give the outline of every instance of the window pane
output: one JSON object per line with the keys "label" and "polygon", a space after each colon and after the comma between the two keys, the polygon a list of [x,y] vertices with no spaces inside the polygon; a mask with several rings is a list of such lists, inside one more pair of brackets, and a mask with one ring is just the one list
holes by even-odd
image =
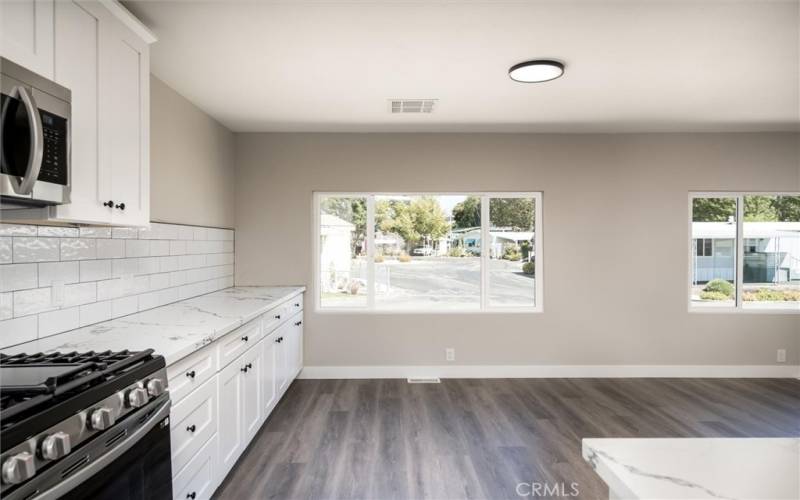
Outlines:
{"label": "window pane", "polygon": [[320,199],[320,240],[319,244],[321,307],[362,307],[367,305],[367,278],[365,233],[367,216],[366,197],[328,197]]}
{"label": "window pane", "polygon": [[414,310],[480,309],[480,198],[471,196],[413,196],[375,196],[375,269],[376,309]]}
{"label": "window pane", "polygon": [[489,271],[488,302],[490,306],[533,307],[535,303],[535,257],[534,253],[535,229],[535,198],[491,198],[489,202],[490,221],[488,250],[489,254]]}
{"label": "window pane", "polygon": [[743,279],[743,307],[750,308],[800,309],[800,196],[758,196],[744,196],[744,218],[743,229],[747,244],[745,245]]}
{"label": "window pane", "polygon": [[735,197],[720,197],[718,198],[694,198],[692,206],[692,234],[696,247],[692,253],[691,286],[691,306],[704,307],[735,307],[735,288],[736,266],[735,262],[736,220],[737,207]]}

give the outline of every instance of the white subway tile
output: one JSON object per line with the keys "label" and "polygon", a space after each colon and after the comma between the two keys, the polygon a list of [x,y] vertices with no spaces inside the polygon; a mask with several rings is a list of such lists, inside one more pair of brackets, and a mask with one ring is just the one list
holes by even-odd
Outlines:
{"label": "white subway tile", "polygon": [[71,260],[84,260],[97,258],[97,240],[88,238],[65,238],[61,240],[61,248],[60,253],[62,261]]}
{"label": "white subway tile", "polygon": [[190,226],[178,226],[178,239],[183,240],[194,240],[194,228]]}
{"label": "white subway tile", "polygon": [[112,228],[112,238],[117,239],[134,239],[138,238],[138,228]]}
{"label": "white subway tile", "polygon": [[[79,237],[79,229],[74,227],[66,227],[44,226],[38,226],[37,234],[41,237]],[[41,329],[41,323],[40,325],[40,331]]]}
{"label": "white subway tile", "polygon": [[122,279],[116,278],[118,279],[105,280],[96,282],[97,286],[97,296],[98,300],[106,300],[121,297],[123,294],[123,286]]}
{"label": "white subway tile", "polygon": [[131,240],[125,240],[126,245],[126,249],[125,253],[126,257],[145,257],[150,255],[150,241],[144,240]]}
{"label": "white subway tile", "polygon": [[83,283],[68,285],[65,286],[65,296],[64,307],[86,304],[97,301],[97,287],[95,282],[86,282],[88,283]]}
{"label": "white subway tile", "polygon": [[37,236],[37,226],[29,225],[7,224],[0,224],[0,236]]}
{"label": "white subway tile", "polygon": [[85,326],[109,320],[112,316],[112,303],[110,300],[108,301],[97,302],[93,303],[80,306],[80,326]]}
{"label": "white subway tile", "polygon": [[138,259],[138,270],[137,274],[151,274],[159,272],[159,257],[144,257]]}
{"label": "white subway tile", "polygon": [[208,229],[203,227],[194,227],[193,239],[203,241],[207,240],[208,236]]}
{"label": "white subway tile", "polygon": [[170,255],[184,255],[188,252],[186,251],[187,247],[187,242],[180,240],[174,240],[169,242],[170,245],[169,250]]}
{"label": "white subway tile", "polygon": [[128,275],[134,275],[138,273],[139,265],[139,259],[135,258],[125,258],[123,259],[118,259],[112,260],[112,277],[119,278]]}
{"label": "white subway tile", "polygon": [[179,269],[179,256],[170,256],[168,257],[158,257],[159,265],[159,272],[166,272],[175,271]]}
{"label": "white subway tile", "polygon": [[131,296],[119,298],[112,300],[112,317],[115,318],[135,313],[139,310],[138,299],[139,295],[133,295]]}
{"label": "white subway tile", "polygon": [[107,239],[112,237],[112,229],[107,227],[81,227],[80,229],[79,236],[83,238],[105,238]]}
{"label": "white subway tile", "polygon": [[80,262],[80,281],[84,282],[89,281],[96,281],[110,279],[112,276],[112,260],[108,259],[101,259],[99,260],[88,260]]}
{"label": "white subway tile", "polygon": [[12,237],[0,237],[0,264],[7,264],[12,262],[13,253],[12,248]]}
{"label": "white subway tile", "polygon": [[221,252],[229,253],[233,253],[234,251],[234,242],[235,241],[232,240],[228,241],[224,241],[221,248]]}
{"label": "white subway tile", "polygon": [[[149,283],[150,281],[149,276],[138,276],[133,279],[131,293],[137,294],[142,293],[149,291]],[[127,295],[130,294],[126,291],[123,292]]]}
{"label": "white subway tile", "polygon": [[36,262],[59,261],[59,238],[19,237],[13,237],[13,262],[18,263]]}
{"label": "white subway tile", "polygon": [[176,271],[170,273],[170,286],[174,287],[186,284],[187,282],[187,271]]}
{"label": "white subway tile", "polygon": [[170,255],[170,241],[166,240],[151,240],[150,243],[150,256],[166,256]]}
{"label": "white subway tile", "polygon": [[97,259],[106,259],[125,258],[125,241],[121,240],[105,239],[97,239]]}
{"label": "white subway tile", "polygon": [[10,292],[6,292],[4,293],[0,293],[0,320],[4,320],[9,319],[13,317],[13,294]]}
{"label": "white subway tile", "polygon": [[225,229],[227,230],[224,230],[223,238],[222,239],[226,241],[234,241],[234,237],[235,231],[230,229]]}
{"label": "white subway tile", "polygon": [[48,262],[48,263],[38,263],[38,287],[44,287],[51,286],[52,282],[73,283],[79,282],[79,262]]}
{"label": "white subway tile", "polygon": [[170,287],[170,277],[169,273],[160,273],[158,274],[151,274],[149,286],[151,291],[154,290],[158,290]]}
{"label": "white subway tile", "polygon": [[79,324],[79,307],[71,307],[69,308],[43,313],[39,315],[38,330],[38,334],[39,338],[59,333],[78,328]]}
{"label": "white subway tile", "polygon": [[57,309],[52,303],[52,296],[51,287],[45,288],[38,288],[27,290],[15,291],[13,299],[14,305],[14,316],[18,317],[30,315]]}
{"label": "white subway tile", "polygon": [[0,266],[0,292],[3,292],[35,288],[37,287],[37,264],[6,264]]}
{"label": "white subway tile", "polygon": [[35,315],[0,321],[0,347],[6,347],[37,339],[38,333],[38,316]]}

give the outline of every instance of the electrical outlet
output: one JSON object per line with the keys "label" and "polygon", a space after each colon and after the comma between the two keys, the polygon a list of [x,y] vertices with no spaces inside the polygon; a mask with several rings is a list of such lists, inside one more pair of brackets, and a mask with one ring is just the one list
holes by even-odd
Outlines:
{"label": "electrical outlet", "polygon": [[446,361],[454,361],[455,359],[455,349],[453,348],[446,348]]}
{"label": "electrical outlet", "polygon": [[63,306],[65,299],[65,283],[62,281],[53,281],[51,284],[51,302],[52,306],[58,307]]}
{"label": "electrical outlet", "polygon": [[786,361],[786,349],[778,349],[777,352],[777,362],[780,363],[785,363]]}

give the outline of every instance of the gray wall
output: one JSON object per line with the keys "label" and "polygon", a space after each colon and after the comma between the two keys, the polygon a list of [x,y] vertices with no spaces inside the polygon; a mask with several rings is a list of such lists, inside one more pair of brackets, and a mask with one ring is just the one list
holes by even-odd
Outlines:
{"label": "gray wall", "polygon": [[688,190],[781,190],[800,185],[798,134],[556,135],[438,134],[237,134],[236,203],[236,284],[306,284],[310,295],[317,292],[312,279],[312,191],[425,190],[456,191],[543,191],[544,261],[544,313],[533,315],[506,314],[444,315],[394,314],[322,314],[306,309],[306,365],[444,365],[444,347],[457,348],[457,364],[697,364],[774,364],[777,348],[787,348],[789,365],[800,362],[800,316],[772,314],[691,314],[687,312]]}
{"label": "gray wall", "polygon": [[233,228],[234,224],[234,189],[235,135],[156,77],[151,76],[151,217],[152,221]]}

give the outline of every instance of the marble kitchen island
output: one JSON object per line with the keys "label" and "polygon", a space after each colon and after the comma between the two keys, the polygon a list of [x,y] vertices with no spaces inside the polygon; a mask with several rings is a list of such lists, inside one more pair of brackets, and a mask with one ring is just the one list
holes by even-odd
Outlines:
{"label": "marble kitchen island", "polygon": [[610,499],[704,499],[709,498],[775,500],[796,500],[800,498],[800,438],[599,438],[582,440],[582,454],[608,486]]}

